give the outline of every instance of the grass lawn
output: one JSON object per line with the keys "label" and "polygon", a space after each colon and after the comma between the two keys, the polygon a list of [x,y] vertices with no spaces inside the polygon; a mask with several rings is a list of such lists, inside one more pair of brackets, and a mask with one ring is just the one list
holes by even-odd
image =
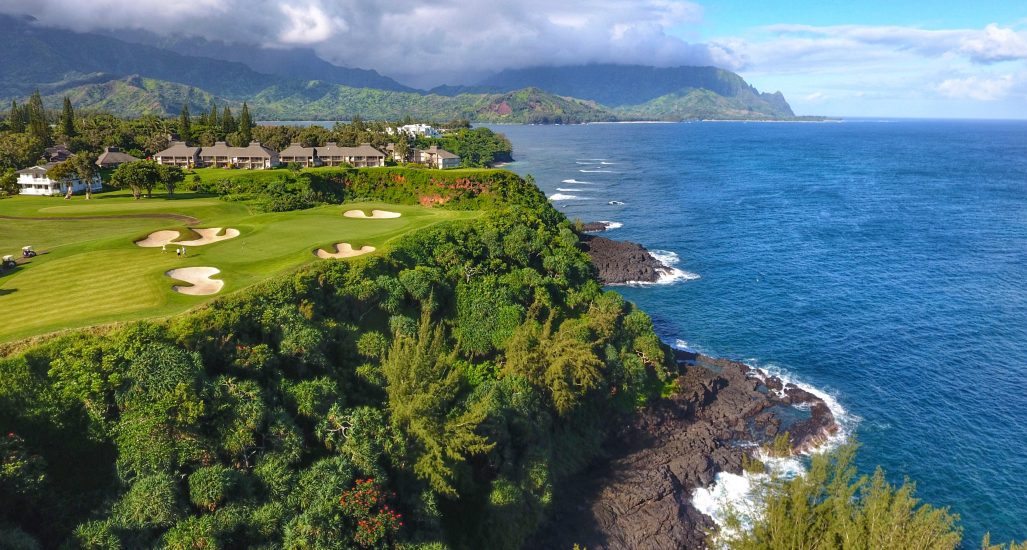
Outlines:
{"label": "grass lawn", "polygon": [[[89,202],[79,195],[68,201],[51,197],[16,197],[0,201],[0,216],[53,219],[0,219],[0,255],[13,254],[19,258],[21,246],[31,245],[43,253],[11,271],[0,272],[0,343],[46,332],[112,322],[169,316],[311,262],[347,260],[319,260],[311,252],[319,247],[331,250],[334,243],[347,242],[358,248],[368,244],[381,251],[389,242],[409,232],[442,221],[476,217],[478,212],[460,212],[367,202],[327,206],[302,211],[279,213],[257,213],[246,204],[184,194],[171,200],[156,195],[151,199],[133,200],[127,192],[96,194]],[[133,244],[154,230],[175,229],[183,232],[182,240],[190,238],[183,220],[139,217],[121,218],[116,216],[187,215],[201,220],[191,227],[233,227],[241,232],[239,237],[204,246],[189,247],[187,257],[177,258],[171,245],[166,253],[159,248],[142,248]],[[170,290],[176,282],[163,274],[170,268],[208,266],[222,270],[216,277],[226,283],[221,293],[211,296],[187,296]],[[346,210],[361,209],[368,213],[375,208],[403,213],[399,219],[355,219],[342,216]]]}

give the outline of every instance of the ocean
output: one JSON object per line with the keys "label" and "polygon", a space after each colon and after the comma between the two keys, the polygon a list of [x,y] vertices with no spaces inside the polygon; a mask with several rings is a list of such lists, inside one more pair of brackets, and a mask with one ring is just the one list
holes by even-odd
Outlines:
{"label": "ocean", "polygon": [[677,267],[679,275],[663,284],[615,287],[649,313],[664,340],[782,373],[826,392],[844,409],[846,425],[860,443],[859,467],[868,474],[879,464],[896,483],[909,476],[923,501],[950,508],[961,516],[966,547],[976,547],[987,530],[994,541],[1027,539],[1027,423],[1019,416],[1027,411],[1027,122],[895,120],[847,120],[831,123],[765,123],[597,124],[573,126],[490,126],[512,140],[516,161],[506,168],[532,177],[567,217],[620,223],[604,236],[640,242]]}

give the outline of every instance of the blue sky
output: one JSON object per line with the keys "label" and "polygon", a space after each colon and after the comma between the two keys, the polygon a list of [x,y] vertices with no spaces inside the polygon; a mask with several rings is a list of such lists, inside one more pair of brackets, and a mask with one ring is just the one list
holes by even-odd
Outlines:
{"label": "blue sky", "polygon": [[663,66],[714,65],[737,72],[762,91],[782,91],[797,113],[814,115],[892,117],[1027,118],[1027,0],[848,1],[686,0],[415,0],[191,0],[185,3],[159,0],[0,0],[0,13],[31,14],[45,24],[81,30],[140,28],[163,34],[189,35],[274,48],[305,47],[337,65],[374,69],[407,84],[425,88],[441,84],[471,84],[501,69],[606,62]]}
{"label": "blue sky", "polygon": [[739,61],[732,67],[760,89],[783,91],[797,113],[860,116],[952,117],[969,118],[1027,118],[1027,1],[958,2],[954,1],[787,2],[775,3],[731,0],[703,3],[701,20],[681,23],[667,32],[684,40],[729,46]]}

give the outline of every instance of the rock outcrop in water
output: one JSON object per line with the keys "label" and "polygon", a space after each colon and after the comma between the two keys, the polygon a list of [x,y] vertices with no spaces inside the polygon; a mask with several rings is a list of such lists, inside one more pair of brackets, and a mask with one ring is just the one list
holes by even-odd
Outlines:
{"label": "rock outcrop in water", "polygon": [[585,222],[581,224],[580,230],[585,233],[591,233],[602,232],[610,229],[610,222],[596,221],[591,222]]}
{"label": "rock outcrop in water", "polygon": [[618,241],[592,235],[581,235],[580,239],[584,250],[589,256],[598,271],[600,280],[606,285],[636,282],[657,282],[661,276],[670,274],[672,270],[651,255],[647,249],[640,244],[627,241]]}
{"label": "rock outcrop in water", "polygon": [[567,492],[559,496],[550,528],[539,535],[535,546],[546,548],[570,548],[576,543],[590,549],[705,548],[706,534],[715,524],[690,503],[695,488],[710,486],[719,471],[741,473],[743,453],[755,443],[766,444],[787,431],[794,451],[799,452],[821,443],[839,428],[825,402],[814,395],[740,363],[678,351],[678,362],[684,366],[684,373],[678,380],[679,391],[671,398],[661,400],[640,414],[607,444],[611,456],[565,485]]}

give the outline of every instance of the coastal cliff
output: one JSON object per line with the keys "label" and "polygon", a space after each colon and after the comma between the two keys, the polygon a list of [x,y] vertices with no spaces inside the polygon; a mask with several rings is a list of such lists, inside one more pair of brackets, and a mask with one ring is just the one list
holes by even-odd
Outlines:
{"label": "coastal cliff", "polygon": [[703,548],[714,523],[691,504],[694,490],[712,485],[717,472],[742,473],[743,456],[757,445],[766,445],[787,432],[792,451],[798,453],[817,446],[840,429],[826,402],[799,387],[737,362],[680,351],[675,354],[683,372],[676,382],[677,392],[640,412],[608,441],[609,455],[566,485],[568,491],[559,496],[550,527],[536,538],[536,547],[569,548],[575,543],[591,549],[662,548]]}

